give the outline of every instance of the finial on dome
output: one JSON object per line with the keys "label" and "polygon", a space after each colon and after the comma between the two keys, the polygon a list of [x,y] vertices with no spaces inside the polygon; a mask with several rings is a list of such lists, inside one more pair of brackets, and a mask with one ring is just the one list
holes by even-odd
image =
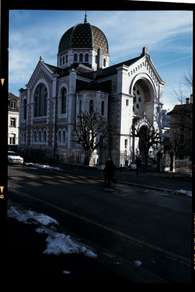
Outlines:
{"label": "finial on dome", "polygon": [[85,23],[87,23],[87,14],[85,10],[84,24]]}
{"label": "finial on dome", "polygon": [[148,54],[148,48],[147,47],[143,47],[142,50],[142,54],[141,55],[143,56]]}

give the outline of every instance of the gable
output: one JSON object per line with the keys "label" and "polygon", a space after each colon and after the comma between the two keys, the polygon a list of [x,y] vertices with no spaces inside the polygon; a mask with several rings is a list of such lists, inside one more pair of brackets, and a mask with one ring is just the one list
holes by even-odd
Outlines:
{"label": "gable", "polygon": [[129,67],[128,73],[131,78],[135,78],[133,77],[140,73],[144,73],[148,75],[153,81],[156,86],[159,82],[162,85],[166,84],[165,83],[160,76],[152,61],[150,56],[148,55],[144,55],[143,57],[135,62],[131,65]]}
{"label": "gable", "polygon": [[41,79],[44,79],[47,83],[51,83],[53,79],[53,72],[45,65],[43,61],[39,61],[35,69],[30,78],[28,84],[27,82],[27,87],[32,88],[34,87],[37,82]]}

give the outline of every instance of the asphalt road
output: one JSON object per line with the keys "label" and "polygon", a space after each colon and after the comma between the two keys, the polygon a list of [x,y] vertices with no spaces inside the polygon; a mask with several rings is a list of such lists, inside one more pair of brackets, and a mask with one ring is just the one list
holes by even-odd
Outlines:
{"label": "asphalt road", "polygon": [[[45,213],[59,220],[62,228],[74,235],[85,240],[99,251],[99,258],[112,265],[114,269],[123,274],[132,281],[149,282],[161,281],[176,282],[191,281],[192,235],[192,205],[191,198],[158,191],[129,186],[121,184],[117,184],[112,191],[105,189],[100,175],[88,176],[88,169],[85,176],[85,170],[80,171],[76,174],[68,170],[62,173],[30,168],[23,166],[9,167],[8,181],[9,197],[25,206]],[[139,268],[133,264],[138,261],[142,263]]]}

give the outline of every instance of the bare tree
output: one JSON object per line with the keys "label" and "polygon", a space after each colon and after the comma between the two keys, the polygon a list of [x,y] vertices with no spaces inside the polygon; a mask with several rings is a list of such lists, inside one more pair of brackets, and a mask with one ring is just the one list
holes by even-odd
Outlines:
{"label": "bare tree", "polygon": [[192,78],[192,74],[189,72],[185,74],[184,73],[183,80],[180,84],[178,89],[174,89],[173,92],[180,104],[186,103],[185,102],[186,98],[187,98],[191,95],[192,91],[192,85],[193,81]]}
{"label": "bare tree", "polygon": [[188,73],[185,74],[184,78],[184,82],[187,87],[189,87],[191,92],[192,92],[192,87],[193,81],[192,74],[188,72]]}
{"label": "bare tree", "polygon": [[108,125],[104,118],[97,113],[94,112],[92,113],[85,112],[78,115],[77,125],[75,131],[76,135],[76,139],[75,142],[79,144],[80,144],[84,151],[85,155],[85,162],[84,160],[85,165],[89,165],[90,160],[93,152],[97,149],[103,149],[104,145],[102,144],[103,142],[104,137],[106,137],[108,132]]}
{"label": "bare tree", "polygon": [[183,89],[182,89],[180,85],[180,88],[174,90],[174,95],[176,96],[179,103],[179,104],[183,104],[185,102],[186,94],[185,94]]}

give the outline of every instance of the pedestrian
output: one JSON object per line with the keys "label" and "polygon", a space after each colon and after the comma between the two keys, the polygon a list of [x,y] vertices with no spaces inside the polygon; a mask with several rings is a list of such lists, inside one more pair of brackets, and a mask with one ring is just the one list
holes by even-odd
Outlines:
{"label": "pedestrian", "polygon": [[137,156],[135,161],[136,163],[136,175],[138,176],[140,172],[141,168],[141,166],[142,162],[140,157],[138,156]]}
{"label": "pedestrian", "polygon": [[115,166],[112,160],[110,159],[108,159],[105,164],[104,173],[104,177],[105,185],[109,187],[111,186],[111,182],[114,182],[114,172]]}

